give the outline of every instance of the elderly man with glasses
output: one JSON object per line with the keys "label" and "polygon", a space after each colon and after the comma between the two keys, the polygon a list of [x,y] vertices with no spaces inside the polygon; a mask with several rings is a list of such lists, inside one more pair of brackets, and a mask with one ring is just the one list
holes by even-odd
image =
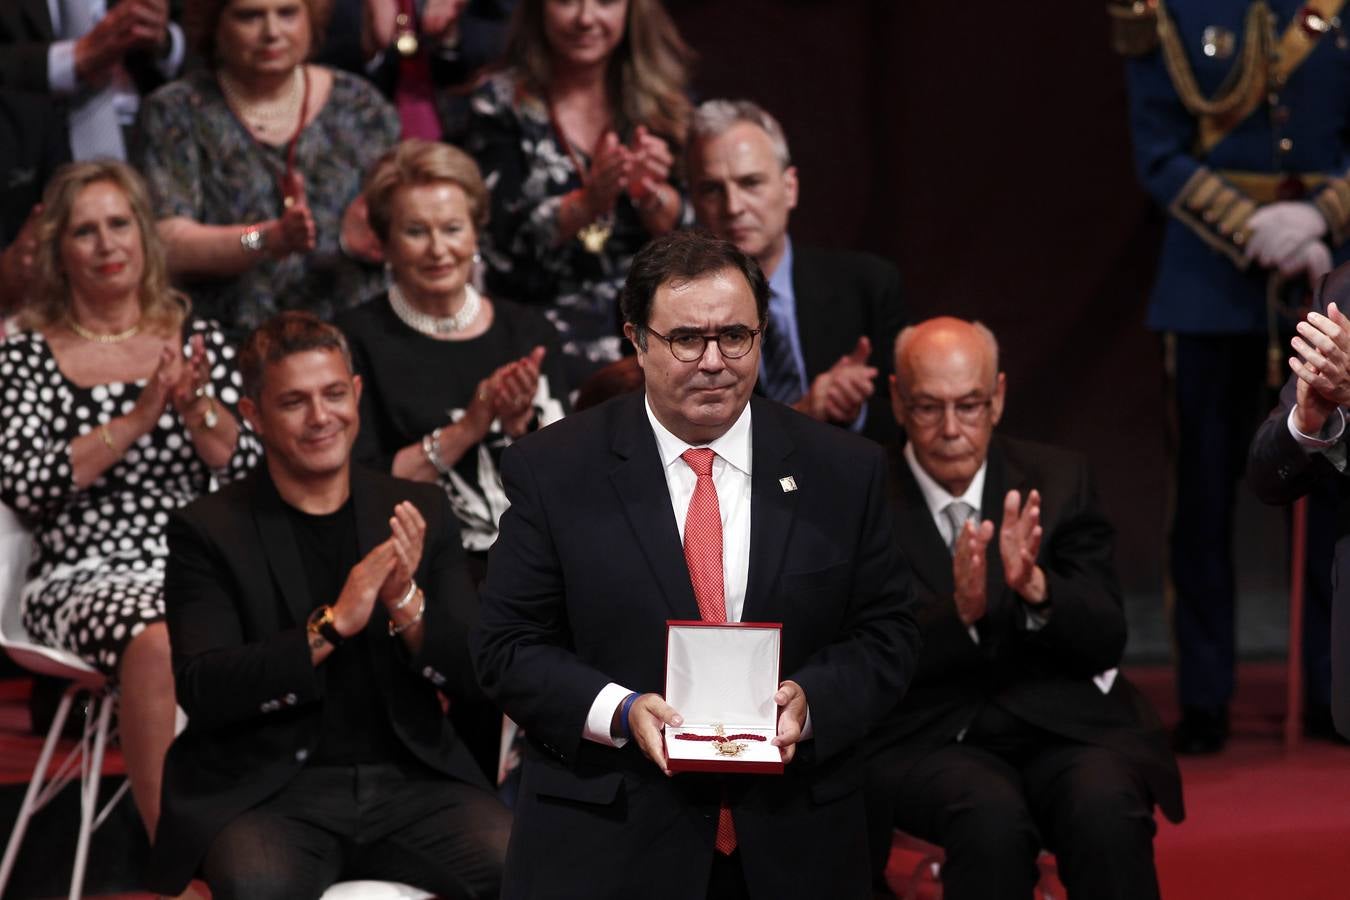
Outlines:
{"label": "elderly man with glasses", "polygon": [[1085,460],[1064,450],[993,435],[1004,408],[1006,384],[993,334],[980,323],[938,317],[899,332],[890,395],[895,416],[908,435],[907,446],[892,456],[892,496],[898,545],[913,568],[924,644],[911,690],[874,736],[868,799],[874,873],[884,870],[893,826],[945,848],[944,895],[949,899],[1030,898],[1038,877],[1036,858],[1042,847],[1054,851],[1069,896],[1142,900],[1159,895],[1152,851],[1154,802],[1174,821],[1183,815],[1179,775],[1160,723],[1139,692],[1116,672],[1127,637],[1120,590],[1112,561],[1113,529],[1098,507]]}

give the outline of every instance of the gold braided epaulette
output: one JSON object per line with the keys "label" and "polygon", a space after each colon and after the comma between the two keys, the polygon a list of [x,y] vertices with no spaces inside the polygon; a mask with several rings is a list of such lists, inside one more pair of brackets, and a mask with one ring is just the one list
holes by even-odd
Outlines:
{"label": "gold braided epaulette", "polygon": [[1143,56],[1151,52],[1158,46],[1157,15],[1156,0],[1109,0],[1107,8],[1111,21],[1111,39],[1113,49],[1119,54],[1129,57]]}
{"label": "gold braided epaulette", "polygon": [[1250,264],[1243,251],[1249,235],[1247,222],[1258,207],[1258,203],[1203,166],[1196,171],[1169,205],[1169,212],[1213,248],[1226,255],[1242,271]]}
{"label": "gold braided epaulette", "polygon": [[1316,194],[1313,201],[1328,223],[1330,243],[1335,248],[1350,238],[1350,171],[1342,176],[1328,179],[1323,189]]}

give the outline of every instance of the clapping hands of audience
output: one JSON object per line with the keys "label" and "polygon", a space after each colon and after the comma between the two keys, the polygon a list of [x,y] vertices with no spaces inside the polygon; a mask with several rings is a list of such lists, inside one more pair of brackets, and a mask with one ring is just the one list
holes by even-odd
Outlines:
{"label": "clapping hands of audience", "polygon": [[489,376],[481,381],[466,411],[464,419],[470,422],[475,434],[475,443],[486,435],[494,420],[500,420],[503,431],[512,438],[518,438],[526,432],[535,414],[533,403],[540,376],[540,370],[546,351],[543,346],[536,346],[530,353],[498,368]]}
{"label": "clapping hands of audience", "polygon": [[1295,426],[1306,435],[1318,435],[1327,419],[1338,406],[1350,405],[1350,322],[1334,302],[1328,305],[1326,315],[1313,311],[1296,326],[1297,334],[1290,343],[1297,355],[1289,358],[1289,364],[1298,379],[1296,386]]}
{"label": "clapping hands of audience", "polygon": [[862,335],[850,353],[842,357],[829,369],[816,377],[806,395],[796,405],[797,409],[818,420],[847,425],[853,423],[862,411],[863,405],[874,393],[877,368],[867,364],[872,352],[870,340]]}
{"label": "clapping hands of audience", "polygon": [[[1042,535],[1039,492],[1033,489],[1028,493],[1024,504],[1019,490],[1009,491],[1005,496],[1002,522],[998,535],[998,546],[1006,585],[1031,605],[1040,605],[1048,599],[1047,586],[1044,573],[1037,563]],[[956,544],[953,557],[954,599],[958,615],[963,625],[970,626],[983,617],[987,610],[987,551],[995,533],[992,520],[978,521],[971,519],[964,524]]]}
{"label": "clapping hands of audience", "polygon": [[111,7],[106,15],[87,33],[76,42],[74,51],[76,74],[80,81],[85,84],[101,81],[112,68],[120,63],[129,51],[158,48],[167,42],[169,16],[168,0],[123,0],[118,4]]}

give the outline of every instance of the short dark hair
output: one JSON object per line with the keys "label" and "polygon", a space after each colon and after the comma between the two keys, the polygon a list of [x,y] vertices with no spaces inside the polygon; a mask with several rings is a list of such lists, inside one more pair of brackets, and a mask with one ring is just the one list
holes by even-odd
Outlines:
{"label": "short dark hair", "polygon": [[[215,70],[218,64],[216,57],[216,38],[221,18],[233,0],[189,0],[182,13],[184,30],[187,44],[196,53],[209,69]],[[332,12],[333,0],[302,0],[310,21],[310,40],[309,57],[313,58],[317,52],[327,31]]]}
{"label": "short dark hair", "polygon": [[249,334],[241,348],[238,362],[245,395],[256,402],[261,397],[265,367],[294,354],[314,350],[335,350],[341,353],[349,371],[353,371],[348,341],[339,329],[307,311],[289,310],[277,314],[263,322]]}
{"label": "short dark hair", "polygon": [[769,291],[767,280],[756,261],[729,242],[700,229],[674,231],[653,240],[640,250],[634,259],[621,295],[620,305],[624,321],[636,327],[638,345],[645,350],[647,329],[655,293],[663,285],[669,282],[685,282],[728,269],[738,271],[746,280],[754,296],[760,328],[766,322]]}

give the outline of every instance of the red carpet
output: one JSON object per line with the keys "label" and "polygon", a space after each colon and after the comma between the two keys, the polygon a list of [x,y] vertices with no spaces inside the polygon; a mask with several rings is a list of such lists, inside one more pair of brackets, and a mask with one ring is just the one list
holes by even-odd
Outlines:
{"label": "red carpet", "polygon": [[[1233,705],[1233,737],[1225,753],[1214,757],[1181,759],[1188,818],[1177,827],[1160,818],[1155,850],[1163,897],[1169,900],[1339,900],[1350,897],[1350,747],[1311,740],[1287,753],[1280,742],[1285,685],[1282,663],[1242,665],[1238,694]],[[1166,722],[1177,716],[1170,671],[1162,666],[1130,671],[1131,678],[1152,699]],[[896,850],[886,872],[892,889],[902,895],[917,857]],[[940,896],[930,890],[924,898]]]}

